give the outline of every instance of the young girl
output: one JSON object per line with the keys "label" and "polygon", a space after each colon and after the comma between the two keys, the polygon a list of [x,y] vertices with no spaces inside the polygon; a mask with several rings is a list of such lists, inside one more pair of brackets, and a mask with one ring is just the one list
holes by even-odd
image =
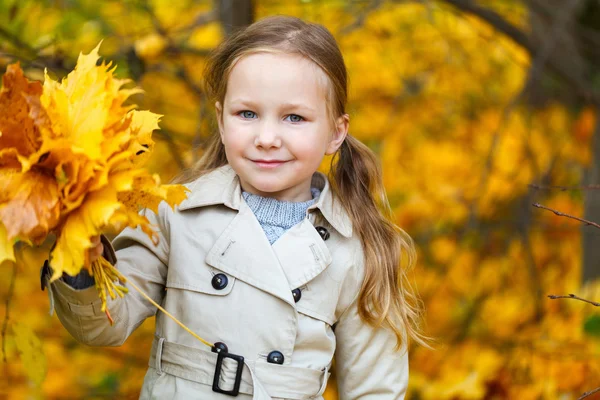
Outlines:
{"label": "young girl", "polygon": [[[334,358],[340,399],[403,399],[408,384],[408,340],[423,341],[417,329],[419,315],[415,296],[410,293],[405,274],[415,254],[410,239],[391,222],[378,166],[372,151],[348,134],[349,118],[345,111],[347,96],[347,77],[343,58],[332,35],[322,26],[282,16],[263,19],[227,39],[212,55],[206,73],[207,90],[214,100],[219,129],[198,165],[178,180],[191,190],[189,197],[174,210],[162,202],[157,215],[147,209],[142,212],[154,223],[161,240],[156,247],[140,229],[126,229],[111,243],[104,237],[95,252],[102,253],[127,277],[193,331],[215,345],[209,349],[134,291],[108,303],[115,325],[109,325],[90,275],[64,278],[52,283],[56,311],[63,325],[78,341],[95,346],[120,346],[145,318],[156,315],[156,333],[140,399],[224,399],[231,395],[246,399],[322,399]],[[329,179],[317,171],[325,155],[335,155]],[[408,264],[400,268],[401,254]]]}

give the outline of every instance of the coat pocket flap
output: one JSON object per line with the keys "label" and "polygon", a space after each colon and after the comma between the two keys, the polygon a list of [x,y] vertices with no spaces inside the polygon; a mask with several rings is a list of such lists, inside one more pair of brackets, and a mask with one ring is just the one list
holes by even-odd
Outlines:
{"label": "coat pocket flap", "polygon": [[[172,280],[167,279],[166,286],[167,289],[177,289],[188,290],[212,295],[223,296],[229,294],[233,288],[236,278],[230,275],[220,273],[215,275],[209,279],[203,279],[189,280],[185,282]],[[213,281],[216,275],[221,275],[219,283],[213,286]],[[223,283],[223,275],[227,281],[225,286]]]}
{"label": "coat pocket flap", "polygon": [[302,314],[304,314],[313,318],[324,322],[330,325],[333,325],[335,321],[332,317],[328,317],[319,312],[315,311],[316,310],[309,308],[311,307],[302,307],[304,306],[297,305],[297,311]]}

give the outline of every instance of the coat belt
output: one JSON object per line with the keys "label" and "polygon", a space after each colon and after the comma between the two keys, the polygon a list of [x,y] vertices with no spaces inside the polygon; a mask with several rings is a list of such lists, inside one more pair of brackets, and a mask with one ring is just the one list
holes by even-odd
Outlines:
{"label": "coat belt", "polygon": [[[273,397],[277,397],[296,400],[317,398],[323,394],[329,377],[328,366],[323,370],[274,364],[244,360],[244,365],[239,393],[253,395],[253,400],[268,400]],[[159,374],[166,373],[177,377],[212,386],[216,366],[217,354],[212,352],[167,341],[163,338],[155,337],[153,343],[149,366],[154,367]],[[236,362],[225,358],[222,368],[220,384],[221,388],[228,389],[232,387],[236,373]]]}

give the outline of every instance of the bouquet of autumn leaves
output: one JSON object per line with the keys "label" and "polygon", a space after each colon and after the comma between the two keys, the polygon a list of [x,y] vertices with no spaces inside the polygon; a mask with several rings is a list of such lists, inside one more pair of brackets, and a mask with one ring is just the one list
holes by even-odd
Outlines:
{"label": "bouquet of autumn leaves", "polygon": [[97,65],[99,44],[89,55],[80,54],[75,69],[60,82],[52,80],[46,72],[44,83],[27,80],[18,64],[9,65],[3,77],[3,86],[0,92],[0,210],[0,266],[5,260],[15,262],[15,246],[19,241],[28,245],[40,245],[50,233],[55,235],[56,241],[49,258],[52,271],[51,282],[66,273],[74,277],[84,268],[94,277],[103,303],[103,308],[110,320],[106,306],[107,292],[112,298],[126,294],[123,276],[102,257],[90,264],[88,251],[92,246],[91,239],[106,231],[117,232],[127,227],[139,227],[157,244],[158,238],[147,219],[138,212],[140,207],[146,207],[156,212],[160,202],[164,200],[173,207],[186,198],[186,188],[180,185],[161,185],[158,176],[152,175],[142,167],[153,149],[152,130],[158,129],[159,115],[146,111],[135,110],[136,105],[125,105],[126,99],[142,90],[122,88],[129,80],[115,78],[110,64]]}

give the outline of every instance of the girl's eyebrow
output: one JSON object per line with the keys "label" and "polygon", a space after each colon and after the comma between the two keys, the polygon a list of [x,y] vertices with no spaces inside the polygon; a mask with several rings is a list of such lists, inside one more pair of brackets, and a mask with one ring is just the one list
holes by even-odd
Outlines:
{"label": "girl's eyebrow", "polygon": [[250,101],[252,100],[242,99],[233,99],[229,102],[232,104],[246,106],[255,106],[254,102]]}
{"label": "girl's eyebrow", "polygon": [[[311,112],[315,112],[315,109],[303,103],[297,102],[296,103],[292,102],[285,102],[280,105],[280,108],[284,110],[297,109],[306,111]],[[257,107],[257,104],[251,100],[247,99],[233,99],[229,102],[234,106],[240,106],[252,108]]]}
{"label": "girl's eyebrow", "polygon": [[315,109],[305,104],[301,103],[283,103],[281,106],[282,109],[301,109],[306,111],[313,112],[315,111]]}

